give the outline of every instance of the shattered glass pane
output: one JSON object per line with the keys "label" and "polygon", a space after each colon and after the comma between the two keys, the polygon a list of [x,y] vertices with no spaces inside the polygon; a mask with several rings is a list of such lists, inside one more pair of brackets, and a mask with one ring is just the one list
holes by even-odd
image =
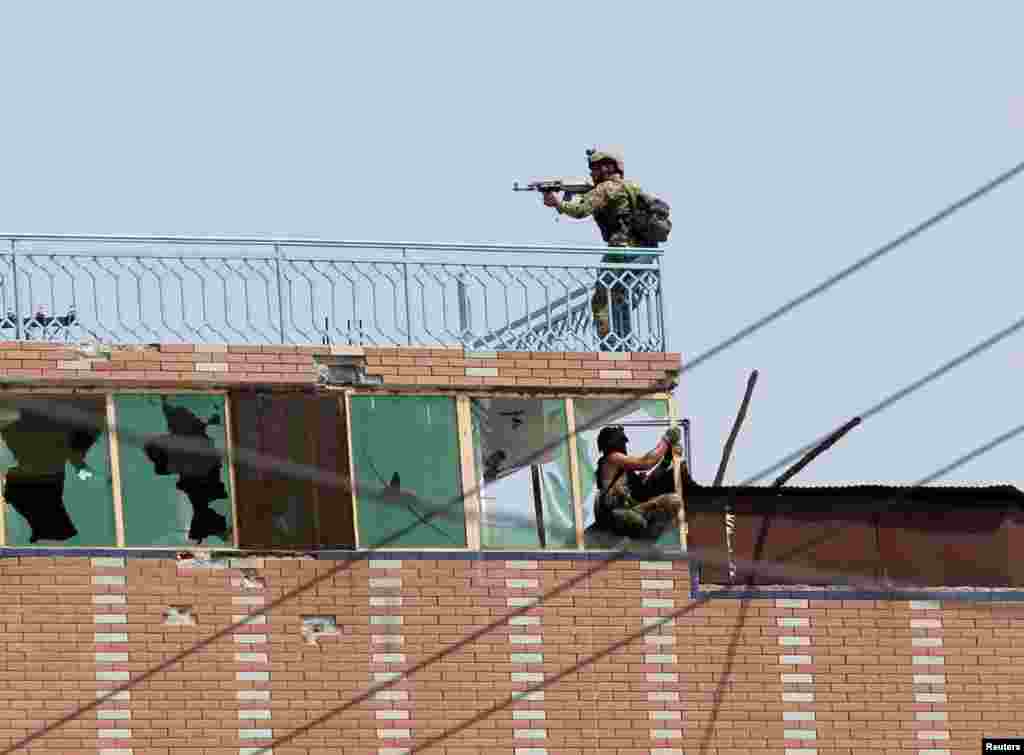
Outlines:
{"label": "shattered glass pane", "polygon": [[355,479],[360,548],[434,547],[439,548],[466,548],[466,533],[455,400],[442,396],[352,396],[351,401],[352,454]]}
{"label": "shattered glass pane", "polygon": [[5,399],[0,402],[0,472],[4,477],[6,544],[14,545],[116,546],[116,537],[105,401],[104,397],[72,399],[50,397]]}
{"label": "shattered glass pane", "polygon": [[471,404],[475,459],[481,503],[481,541],[484,548],[572,549],[576,547],[575,519],[570,480],[565,403],[563,399],[473,398]]}
{"label": "shattered glass pane", "polygon": [[[574,405],[580,475],[582,489],[586,548],[591,549],[605,549],[619,547],[622,539],[599,531],[595,528],[594,507],[597,492],[596,473],[600,454],[597,447],[597,436],[603,427],[614,424],[669,419],[669,402],[664,399],[642,399],[626,403],[620,398],[605,399],[575,399]],[[628,451],[632,456],[641,456],[655,447],[668,427],[668,423],[656,426],[625,426],[629,440]],[[677,549],[681,547],[678,527],[668,526],[653,543],[667,549]]]}
{"label": "shattered glass pane", "polygon": [[126,546],[176,546],[202,543],[211,546],[230,545],[233,539],[230,529],[232,522],[224,421],[224,396],[197,394],[119,395],[115,397]]}

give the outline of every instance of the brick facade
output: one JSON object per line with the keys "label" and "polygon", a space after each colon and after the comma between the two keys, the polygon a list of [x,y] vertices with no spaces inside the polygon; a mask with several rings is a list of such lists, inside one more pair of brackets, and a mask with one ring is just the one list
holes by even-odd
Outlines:
{"label": "brick facade", "polygon": [[165,344],[101,347],[29,342],[0,342],[0,380],[63,386],[89,384],[193,387],[234,386],[245,384],[296,386],[314,386],[320,378],[320,367],[342,359],[354,360],[364,368],[367,376],[381,378],[381,385],[399,387],[440,386],[444,387],[567,388],[649,390],[668,382],[680,370],[680,353],[501,352],[467,352],[462,347],[437,349],[330,346],[257,346]]}
{"label": "brick facade", "polygon": [[[607,553],[458,551],[321,552],[315,557],[236,553],[218,559],[170,550],[2,548],[0,636],[0,739],[12,752],[186,755],[476,753],[494,755],[734,753],[797,755],[909,752],[937,755],[978,751],[982,736],[1024,736],[1024,591],[969,588],[940,595],[843,593],[793,586],[741,600],[734,594],[699,591],[685,560],[611,559]],[[579,395],[643,395],[672,388],[680,368],[680,354],[484,353],[452,349],[160,345],[103,347],[10,342],[0,344],[0,379],[11,393],[75,388],[242,389],[257,387],[304,393],[330,381],[333,367],[355,367],[369,382],[361,391],[481,390]],[[720,546],[717,516],[691,515],[691,547]],[[270,484],[242,478],[239,492]]]}
{"label": "brick facade", "polygon": [[[276,755],[324,753],[395,753],[415,747],[446,753],[748,753],[977,752],[982,736],[1023,736],[1022,604],[977,600],[827,600],[799,598],[692,599],[686,562],[594,559],[524,554],[455,555],[392,552],[365,558],[256,558],[219,562],[176,561],[170,553],[162,557],[17,556],[0,561],[4,597],[0,737],[19,751],[234,755],[272,746]],[[301,629],[303,615],[335,615],[339,632],[310,642]],[[190,622],[167,622],[169,606],[190,609]],[[121,687],[120,696],[96,704],[97,690],[112,695]]]}

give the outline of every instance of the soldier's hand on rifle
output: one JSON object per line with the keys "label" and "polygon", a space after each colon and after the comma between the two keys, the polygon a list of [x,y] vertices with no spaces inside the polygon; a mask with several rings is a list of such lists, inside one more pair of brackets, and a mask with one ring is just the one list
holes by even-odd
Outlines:
{"label": "soldier's hand on rifle", "polygon": [[546,206],[551,207],[556,207],[560,204],[560,199],[556,196],[556,192],[552,191],[548,191],[543,193],[543,202]]}

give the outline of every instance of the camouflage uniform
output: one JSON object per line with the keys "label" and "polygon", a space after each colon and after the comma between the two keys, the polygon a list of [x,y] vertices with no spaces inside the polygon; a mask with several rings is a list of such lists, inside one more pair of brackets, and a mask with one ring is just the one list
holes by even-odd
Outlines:
{"label": "camouflage uniform", "polygon": [[[571,202],[561,202],[557,208],[558,212],[577,219],[593,216],[605,243],[614,247],[651,247],[633,238],[630,225],[631,203],[628,190],[635,194],[642,191],[637,183],[625,181],[622,177],[614,177],[601,182],[594,189]],[[603,350],[609,350],[604,340],[611,330],[622,340],[631,333],[631,309],[636,306],[643,293],[639,285],[633,284],[633,302],[628,301],[628,290],[619,280],[625,271],[621,269],[601,273],[591,304],[595,325]],[[641,259],[638,255],[614,254],[604,255],[602,262],[616,264],[628,263]],[[611,291],[611,313],[609,309],[608,292]],[[614,317],[614,330],[611,321]]]}
{"label": "camouflage uniform", "polygon": [[[606,457],[599,458],[596,476],[598,487],[598,494],[595,504],[595,522],[600,529],[622,536],[655,540],[676,519],[672,510],[677,498],[674,494],[671,467],[660,463],[654,480],[645,481],[639,473],[619,471],[607,490],[601,490],[601,476]],[[666,457],[671,464],[671,453]]]}

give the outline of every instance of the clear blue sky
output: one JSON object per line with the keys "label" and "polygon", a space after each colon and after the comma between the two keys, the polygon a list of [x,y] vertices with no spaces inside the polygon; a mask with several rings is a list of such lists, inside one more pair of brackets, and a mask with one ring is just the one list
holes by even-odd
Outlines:
{"label": "clear blue sky", "polygon": [[[672,202],[675,226],[667,260],[670,348],[696,355],[1024,158],[1023,4],[914,2],[790,3],[520,3],[408,3],[7,3],[0,7],[0,144],[0,230],[10,232],[273,235],[420,241],[597,242],[592,223],[555,223],[535,196],[511,193],[512,180],[585,171],[583,148],[608,143],[624,148],[628,174]],[[750,476],[1021,316],[1023,179],[1014,182],[685,377],[678,396],[695,429],[695,477],[710,482],[750,369],[762,372],[745,430],[736,448],[730,481]],[[1023,421],[1024,331],[865,424],[804,472],[795,482],[911,482]],[[1024,483],[1022,436],[953,474],[948,481]]]}

